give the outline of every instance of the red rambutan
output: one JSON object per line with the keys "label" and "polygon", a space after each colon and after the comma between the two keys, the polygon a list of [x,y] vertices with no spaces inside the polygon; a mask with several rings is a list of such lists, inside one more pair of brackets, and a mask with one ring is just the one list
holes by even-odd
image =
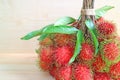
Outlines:
{"label": "red rambutan", "polygon": [[52,65],[53,59],[51,58],[53,53],[52,47],[43,47],[45,48],[41,48],[39,57],[40,61],[40,67],[44,70],[49,70],[50,66]]}
{"label": "red rambutan", "polygon": [[95,72],[94,76],[94,80],[112,80],[108,74],[109,73],[101,72]]}
{"label": "red rambutan", "polygon": [[115,79],[118,80],[120,80],[120,78]]}
{"label": "red rambutan", "polygon": [[79,58],[83,60],[91,60],[93,57],[94,52],[93,47],[93,46],[87,43],[83,43],[82,46],[82,48],[79,55]]}
{"label": "red rambutan", "polygon": [[68,46],[64,46],[56,48],[54,56],[54,60],[55,60],[57,65],[61,66],[62,65],[66,65],[68,63],[72,56],[74,51],[74,49]]}
{"label": "red rambutan", "polygon": [[102,58],[101,55],[98,55],[95,59],[92,64],[92,67],[94,71],[101,71],[105,66],[105,62]]}
{"label": "red rambutan", "polygon": [[93,80],[93,77],[91,71],[88,66],[87,66],[83,64],[77,64],[73,66],[73,76],[75,80]]}
{"label": "red rambutan", "polygon": [[116,63],[110,66],[110,68],[109,72],[112,77],[118,79],[116,78],[120,78],[120,62]]}
{"label": "red rambutan", "polygon": [[109,43],[108,43],[104,45],[103,51],[104,53],[104,57],[108,59],[109,60],[114,60],[118,57],[119,53],[119,50],[117,45],[113,42]]}
{"label": "red rambutan", "polygon": [[50,75],[56,79],[57,80],[59,80],[58,77],[59,79],[58,74],[59,67],[54,66],[53,65],[49,71]]}
{"label": "red rambutan", "polygon": [[105,21],[107,22],[100,22],[97,26],[98,32],[101,34],[106,35],[110,35],[114,33],[115,31],[115,25],[112,23]]}
{"label": "red rambutan", "polygon": [[48,37],[44,39],[45,40],[40,41],[40,45],[46,45],[44,46],[48,45],[52,45],[53,43],[53,41]]}
{"label": "red rambutan", "polygon": [[71,75],[72,77],[72,67],[67,65],[68,66],[63,66],[59,68],[58,73],[59,74],[57,74],[59,78],[57,79],[62,80],[72,80]]}
{"label": "red rambutan", "polygon": [[54,41],[55,41],[57,46],[67,46],[65,45],[74,46],[75,44],[75,35],[65,34],[55,34],[55,36],[53,37],[55,37]]}

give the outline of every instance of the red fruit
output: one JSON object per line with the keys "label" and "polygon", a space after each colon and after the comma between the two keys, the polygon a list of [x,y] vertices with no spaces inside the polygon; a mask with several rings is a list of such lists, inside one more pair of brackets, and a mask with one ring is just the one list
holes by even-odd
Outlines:
{"label": "red fruit", "polygon": [[94,80],[112,80],[108,74],[104,72],[103,73],[101,72],[96,72],[94,75]]}
{"label": "red fruit", "polygon": [[98,29],[99,33],[103,34],[104,35],[110,35],[114,33],[115,31],[115,25],[109,22],[100,22],[98,25]]}
{"label": "red fruit", "polygon": [[114,60],[118,57],[119,53],[119,50],[117,45],[113,42],[111,43],[109,43],[105,44],[103,50],[105,58],[107,58],[109,60]]}
{"label": "red fruit", "polygon": [[59,77],[58,76],[58,72],[59,68],[55,66],[53,66],[49,71],[50,75],[53,76],[56,80],[60,80],[58,79]]}
{"label": "red fruit", "polygon": [[72,67],[70,66],[62,66],[64,67],[60,67],[60,69],[59,69],[57,74],[59,78],[59,80],[73,80],[71,79],[72,71]]}
{"label": "red fruit", "polygon": [[44,46],[49,45],[53,45],[53,41],[48,37],[44,39],[45,40],[40,41],[40,45],[46,45]]}
{"label": "red fruit", "polygon": [[89,70],[88,66],[82,64],[78,64],[72,67],[74,68],[73,72],[73,76],[75,79],[76,80],[93,80],[92,74],[90,68]]}
{"label": "red fruit", "polygon": [[41,69],[46,71],[49,70],[50,66],[50,65],[45,62],[40,61],[40,63],[39,64]]}
{"label": "red fruit", "polygon": [[120,78],[119,78],[115,80],[120,80]]}
{"label": "red fruit", "polygon": [[110,71],[109,71],[112,77],[116,78],[120,78],[120,62],[117,63],[110,66]]}
{"label": "red fruit", "polygon": [[45,48],[41,48],[40,54],[39,59],[40,57],[40,67],[44,70],[49,70],[50,67],[52,63],[53,59],[51,58],[53,53],[52,48],[53,47],[45,47],[47,48],[43,47]]}
{"label": "red fruit", "polygon": [[98,55],[93,62],[92,65],[93,70],[97,71],[101,71],[105,66],[105,61],[103,61],[101,55]]}
{"label": "red fruit", "polygon": [[75,35],[67,34],[55,34],[55,36],[53,37],[55,37],[54,41],[57,43],[54,43],[58,46],[64,46],[69,45],[70,46],[74,46],[75,42]]}
{"label": "red fruit", "polygon": [[56,63],[60,66],[62,65],[66,65],[69,61],[71,58],[73,54],[73,50],[74,52],[73,48],[72,48],[68,46],[61,46],[63,47],[58,47],[55,51],[55,55],[54,55]]}
{"label": "red fruit", "polygon": [[79,58],[83,59],[84,60],[91,60],[93,57],[94,49],[93,51],[93,46],[87,43],[83,43],[82,45],[82,49],[80,53]]}

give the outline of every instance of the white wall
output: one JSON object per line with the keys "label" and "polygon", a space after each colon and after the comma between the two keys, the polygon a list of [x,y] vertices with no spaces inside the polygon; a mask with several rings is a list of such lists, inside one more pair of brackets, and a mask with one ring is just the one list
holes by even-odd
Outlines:
{"label": "white wall", "polygon": [[[79,16],[82,3],[82,0],[0,0],[0,53],[33,53],[35,48],[37,48],[38,43],[36,39],[32,39],[28,41],[24,41],[20,40],[20,38],[29,32],[40,28],[47,24],[52,23],[57,19],[60,17],[68,15],[69,16],[71,16],[77,18],[77,16]],[[120,29],[120,20],[119,22],[120,16],[120,9],[119,3],[120,5],[120,0],[96,0],[95,5],[96,8],[103,7],[101,6],[107,5],[111,5],[115,6],[115,8],[105,15],[106,19],[113,20],[113,22],[115,22],[118,28],[118,33]]]}

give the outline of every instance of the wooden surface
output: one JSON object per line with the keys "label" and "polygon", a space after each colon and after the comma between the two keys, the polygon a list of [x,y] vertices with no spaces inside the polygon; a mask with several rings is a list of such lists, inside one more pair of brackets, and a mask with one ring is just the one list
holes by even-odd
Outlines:
{"label": "wooden surface", "polygon": [[36,62],[37,64],[37,55],[33,53],[28,54],[16,53],[10,54],[12,53],[7,53],[3,54],[0,54],[0,80],[54,80],[48,73],[41,71],[40,70],[37,65]]}

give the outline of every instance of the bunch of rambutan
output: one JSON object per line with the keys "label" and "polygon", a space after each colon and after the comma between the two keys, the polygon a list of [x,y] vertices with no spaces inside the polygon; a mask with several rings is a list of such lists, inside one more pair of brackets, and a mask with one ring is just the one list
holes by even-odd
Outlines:
{"label": "bunch of rambutan", "polygon": [[[98,18],[97,17],[95,21],[93,21],[93,24],[91,23],[92,21],[88,20],[85,23],[86,25],[91,38],[89,39],[90,38],[87,39],[85,38],[86,34],[85,32],[82,32],[80,21],[72,18],[70,17],[66,17],[61,20],[61,19],[57,22],[54,24],[49,25],[45,27],[41,30],[37,30],[30,33],[21,39],[27,40],[36,36],[41,35],[39,39],[37,39],[41,41],[39,43],[40,47],[37,51],[39,56],[38,57],[39,61],[39,65],[42,70],[47,71],[56,79],[54,80],[120,80],[120,39],[116,31],[116,27],[114,23],[111,22],[106,20],[102,17]],[[89,24],[95,25],[94,28],[94,31],[92,31],[93,27],[94,26],[89,25]],[[92,29],[89,28],[92,27]],[[106,11],[106,6],[105,9]],[[109,6],[108,9],[110,8]]]}
{"label": "bunch of rambutan", "polygon": [[[116,28],[114,24],[113,23],[103,19],[104,18],[101,18],[95,22],[97,26],[96,29],[98,34],[99,48],[97,55],[93,54],[96,52],[94,52],[95,48],[92,42],[88,41],[83,41],[81,46],[81,50],[75,61],[71,64],[69,64],[69,62],[72,57],[74,53],[75,45],[76,41],[76,37],[73,33],[73,35],[69,34],[56,34],[52,35],[53,39],[49,37],[40,42],[42,47],[40,48],[40,52],[39,56],[40,60],[40,66],[43,70],[47,70],[56,80],[118,80],[120,77],[120,44],[118,35],[116,33]],[[76,22],[72,24],[72,26],[76,25]],[[49,44],[49,46],[47,45],[45,44]],[[48,39],[47,41],[45,40]],[[48,47],[45,47],[46,46]]]}

